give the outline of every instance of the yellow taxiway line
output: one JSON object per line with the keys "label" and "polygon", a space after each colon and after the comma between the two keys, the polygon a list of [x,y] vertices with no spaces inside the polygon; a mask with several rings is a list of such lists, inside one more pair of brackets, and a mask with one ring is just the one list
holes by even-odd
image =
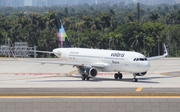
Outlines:
{"label": "yellow taxiway line", "polygon": [[138,87],[136,90],[136,92],[141,92],[143,88],[142,87]]}
{"label": "yellow taxiway line", "polygon": [[74,70],[68,73],[68,76],[73,76],[71,75],[79,70],[77,69],[75,70]]}
{"label": "yellow taxiway line", "polygon": [[0,98],[20,98],[18,99],[25,98],[143,98],[141,99],[146,98],[176,98],[180,99],[180,96],[0,96]]}

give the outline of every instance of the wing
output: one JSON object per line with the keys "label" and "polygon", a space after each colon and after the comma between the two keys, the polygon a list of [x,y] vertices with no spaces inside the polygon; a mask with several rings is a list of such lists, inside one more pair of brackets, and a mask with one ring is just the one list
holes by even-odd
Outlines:
{"label": "wing", "polygon": [[164,47],[165,51],[164,49],[165,54],[160,56],[149,57],[147,58],[150,62],[150,60],[155,60],[161,58],[167,57],[168,55],[167,49],[165,44],[164,43]]}
{"label": "wing", "polygon": [[62,62],[64,61],[43,61],[29,60],[23,60],[26,62],[40,63],[43,64],[53,64],[66,65],[79,66],[89,66],[99,68],[104,68],[104,67],[109,65],[105,63],[98,63],[87,65],[89,64],[77,63],[64,62],[66,61]]}

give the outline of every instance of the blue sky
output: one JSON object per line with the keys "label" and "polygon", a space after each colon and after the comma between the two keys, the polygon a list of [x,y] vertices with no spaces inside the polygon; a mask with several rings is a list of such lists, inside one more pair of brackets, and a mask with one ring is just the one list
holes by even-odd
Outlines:
{"label": "blue sky", "polygon": [[32,6],[32,0],[24,0],[25,2],[25,6]]}

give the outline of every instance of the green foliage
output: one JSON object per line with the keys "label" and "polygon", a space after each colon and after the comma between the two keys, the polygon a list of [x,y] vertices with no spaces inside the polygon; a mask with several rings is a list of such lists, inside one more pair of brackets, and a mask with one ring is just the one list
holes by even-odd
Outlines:
{"label": "green foliage", "polygon": [[32,46],[36,45],[38,50],[51,50],[58,47],[57,30],[58,32],[56,17],[60,18],[66,30],[68,37],[70,41],[74,47],[79,47],[108,49],[127,50],[132,50],[137,51],[143,53],[147,56],[158,55],[158,42],[160,45],[161,55],[163,52],[163,44],[168,44],[169,46],[170,56],[180,56],[180,24],[180,14],[179,5],[177,4],[173,6],[169,5],[150,6],[146,6],[141,4],[131,4],[126,6],[123,4],[118,4],[110,5],[107,3],[103,3],[105,4],[101,4],[89,6],[88,4],[71,6],[64,6],[42,7],[25,7],[21,8],[3,7],[0,8],[0,45],[6,44],[8,38],[10,38],[12,46],[14,42],[23,41],[27,41],[31,47]]}

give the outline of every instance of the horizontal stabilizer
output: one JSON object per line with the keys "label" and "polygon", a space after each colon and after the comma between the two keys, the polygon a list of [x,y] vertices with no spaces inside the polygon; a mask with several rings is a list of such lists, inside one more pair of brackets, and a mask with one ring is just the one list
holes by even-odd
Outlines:
{"label": "horizontal stabilizer", "polygon": [[28,50],[31,52],[36,52],[41,53],[54,54],[52,51],[45,51],[33,50]]}

